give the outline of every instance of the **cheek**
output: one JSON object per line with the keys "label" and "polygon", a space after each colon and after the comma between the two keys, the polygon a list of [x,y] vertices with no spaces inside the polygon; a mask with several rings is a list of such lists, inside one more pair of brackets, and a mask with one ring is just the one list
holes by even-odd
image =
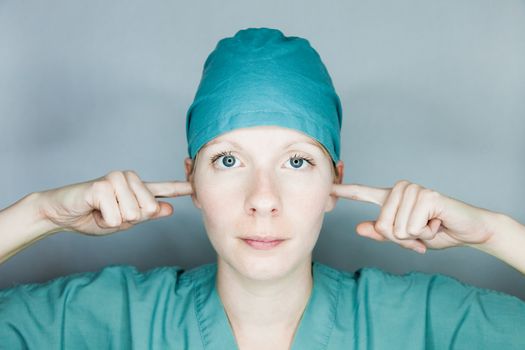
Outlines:
{"label": "cheek", "polygon": [[230,221],[238,209],[241,199],[239,195],[239,190],[234,188],[229,188],[221,185],[219,186],[211,186],[207,189],[203,189],[199,197],[199,201],[204,218],[207,222],[208,226],[210,224],[216,223],[216,225],[220,225],[224,222]]}
{"label": "cheek", "polygon": [[316,176],[299,176],[289,177],[282,179],[280,193],[281,197],[282,213],[292,232],[294,237],[303,237],[295,242],[303,247],[298,251],[310,251],[316,243],[323,221],[327,199],[331,190],[330,183],[323,177],[318,174],[313,174]]}
{"label": "cheek", "polygon": [[316,211],[323,210],[331,190],[331,184],[327,178],[318,173],[314,173],[309,176],[304,176],[284,177],[281,182],[281,189],[282,197],[293,201],[294,205],[304,209],[302,211]]}

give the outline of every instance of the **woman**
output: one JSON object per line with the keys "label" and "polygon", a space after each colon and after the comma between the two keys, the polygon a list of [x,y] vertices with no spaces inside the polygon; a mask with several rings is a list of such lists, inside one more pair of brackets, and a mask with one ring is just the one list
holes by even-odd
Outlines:
{"label": "woman", "polygon": [[194,205],[201,211],[208,236],[218,255],[217,262],[186,271],[177,266],[160,267],[141,274],[131,266],[110,266],[99,272],[64,276],[44,284],[24,285],[0,291],[0,338],[5,348],[59,348],[291,349],[348,349],[495,348],[516,349],[525,347],[525,303],[511,295],[467,285],[447,276],[414,272],[399,277],[374,268],[364,268],[350,274],[312,261],[311,253],[319,235],[325,213],[333,209],[338,197],[372,202],[382,206],[378,220],[359,224],[357,233],[380,241],[389,240],[408,248],[421,251],[467,245],[496,256],[525,274],[525,227],[509,217],[469,205],[407,181],[399,181],[392,189],[342,184],[344,166],[339,157],[339,134],[342,117],[340,102],[328,74],[317,53],[305,39],[284,36],[279,30],[264,28],[240,30],[234,37],[221,40],[207,59],[199,88],[187,115],[188,157],[185,161],[186,182],[146,183],[133,171],[116,171],[95,180],[28,195],[0,213],[1,255],[3,261],[36,240],[62,230],[102,235],[127,229],[138,223],[172,214],[172,206],[154,198],[191,195]]}

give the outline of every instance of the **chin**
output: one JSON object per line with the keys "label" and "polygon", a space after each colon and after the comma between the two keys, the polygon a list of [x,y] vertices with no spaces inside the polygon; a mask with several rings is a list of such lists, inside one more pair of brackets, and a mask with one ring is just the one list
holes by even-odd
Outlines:
{"label": "chin", "polygon": [[282,252],[270,255],[262,255],[257,252],[252,253],[248,252],[244,252],[240,254],[235,254],[230,258],[227,259],[229,265],[241,275],[249,279],[257,281],[262,281],[275,280],[284,277],[289,273],[293,266],[293,259],[291,259],[290,255]]}
{"label": "chin", "polygon": [[290,271],[288,264],[291,262],[283,256],[281,259],[272,259],[256,257],[246,259],[239,264],[238,271],[247,278],[260,281],[265,281],[279,279],[287,275]]}
{"label": "chin", "polygon": [[257,281],[265,281],[276,280],[287,277],[293,270],[298,268],[306,257],[299,253],[306,247],[297,244],[294,239],[290,239],[285,245],[267,250],[259,250],[251,247],[241,240],[236,240],[234,244],[229,245],[228,247],[219,245],[215,249],[220,260],[245,278]]}

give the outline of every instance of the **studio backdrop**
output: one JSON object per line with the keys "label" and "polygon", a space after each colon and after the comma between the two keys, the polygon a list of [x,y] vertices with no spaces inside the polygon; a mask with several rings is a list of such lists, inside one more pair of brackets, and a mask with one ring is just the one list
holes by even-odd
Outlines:
{"label": "studio backdrop", "polygon": [[[470,204],[506,214],[525,224],[525,137],[525,1],[329,1],[123,1],[32,1],[2,0],[0,4],[0,209],[8,206],[29,193],[95,179],[115,170],[135,170],[144,181],[185,180],[183,162],[187,154],[184,117],[197,89],[205,59],[221,38],[233,36],[238,30],[250,27],[269,27],[279,29],[286,35],[307,38],[326,64],[342,103],[341,157],[345,165],[344,183],[355,183],[378,187],[391,187],[402,178]],[[188,197],[165,199],[175,207],[173,216],[140,224],[129,230],[98,238],[65,231],[39,241],[0,265],[0,289],[17,283],[40,282],[75,272],[94,271],[111,264],[131,264],[143,271],[156,266],[177,265],[187,268],[215,261],[215,253],[207,238],[199,211]],[[355,226],[362,221],[376,219],[381,209],[373,204],[340,199],[335,209],[327,214],[313,259],[349,271],[371,265],[398,274],[414,270],[448,275],[477,286],[502,291],[525,299],[525,276],[494,257],[468,247],[429,251],[424,256],[389,242],[381,243],[356,235]]]}

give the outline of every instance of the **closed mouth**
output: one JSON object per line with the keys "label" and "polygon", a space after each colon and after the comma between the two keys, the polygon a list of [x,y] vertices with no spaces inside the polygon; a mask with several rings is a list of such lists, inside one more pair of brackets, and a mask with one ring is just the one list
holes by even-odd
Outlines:
{"label": "closed mouth", "polygon": [[279,241],[286,240],[286,238],[284,238],[273,236],[249,236],[245,237],[241,237],[241,239],[246,240],[257,241],[262,242],[266,242]]}

